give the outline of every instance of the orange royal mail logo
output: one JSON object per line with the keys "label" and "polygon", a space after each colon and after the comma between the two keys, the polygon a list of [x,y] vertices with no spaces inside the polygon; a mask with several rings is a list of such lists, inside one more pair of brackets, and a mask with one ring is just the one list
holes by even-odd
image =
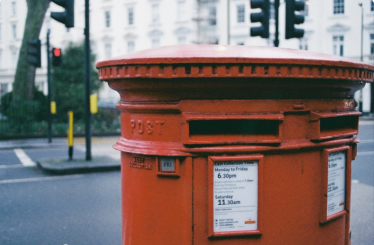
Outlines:
{"label": "orange royal mail logo", "polygon": [[245,224],[254,224],[257,222],[254,220],[250,219],[247,221],[245,221]]}

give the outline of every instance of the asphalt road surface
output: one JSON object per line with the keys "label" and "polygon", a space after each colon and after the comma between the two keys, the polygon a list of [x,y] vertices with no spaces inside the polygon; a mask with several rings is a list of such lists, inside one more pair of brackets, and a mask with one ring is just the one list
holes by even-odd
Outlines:
{"label": "asphalt road surface", "polygon": [[[121,244],[120,171],[110,172],[56,176],[46,174],[34,166],[24,167],[14,150],[2,150],[0,156],[0,245],[37,245],[64,245]],[[66,148],[50,149],[27,149],[22,151],[34,162],[39,158],[50,157],[59,157],[63,158],[67,156]],[[83,158],[83,152],[76,150],[74,156]]]}
{"label": "asphalt road surface", "polygon": [[[0,150],[0,245],[7,245],[50,245],[121,244],[121,214],[120,171],[57,176],[44,173],[35,166],[35,160],[42,158],[67,158],[67,150],[65,146],[58,148],[32,149],[18,149]],[[374,125],[374,121],[360,122],[360,130],[359,137],[361,142],[358,146],[358,156],[352,164],[352,206],[351,217],[352,245],[374,245]],[[76,148],[73,156],[83,158],[84,154],[82,145]],[[111,147],[109,143],[106,147],[97,147],[93,152],[107,153]]]}
{"label": "asphalt road surface", "polygon": [[351,208],[352,245],[374,245],[374,121],[360,121],[359,132],[358,138],[362,141],[358,145],[358,153],[356,158],[352,163],[352,185]]}

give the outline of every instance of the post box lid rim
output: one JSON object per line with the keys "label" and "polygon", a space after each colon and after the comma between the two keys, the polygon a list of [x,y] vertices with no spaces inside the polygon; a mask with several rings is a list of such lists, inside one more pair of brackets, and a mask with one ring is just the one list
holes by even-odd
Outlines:
{"label": "post box lid rim", "polygon": [[328,67],[327,66],[357,68],[366,69],[374,71],[374,66],[343,57],[301,50],[269,47],[262,47],[235,45],[176,45],[174,46],[165,46],[141,51],[116,57],[106,60],[97,62],[96,67],[98,68],[121,65],[126,65],[147,64],[151,65],[195,64],[207,63],[212,64],[268,64],[297,65],[308,65]]}

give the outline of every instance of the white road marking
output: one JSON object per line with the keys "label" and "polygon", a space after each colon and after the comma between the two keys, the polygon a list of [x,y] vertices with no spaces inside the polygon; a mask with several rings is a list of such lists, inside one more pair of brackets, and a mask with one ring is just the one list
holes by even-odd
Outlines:
{"label": "white road marking", "polygon": [[15,164],[13,165],[0,165],[0,169],[15,168],[25,167],[21,164]]}
{"label": "white road marking", "polygon": [[32,166],[36,166],[36,163],[32,161],[22,149],[18,148],[16,149],[14,149],[14,151],[17,156],[21,162],[23,166],[28,167]]}
{"label": "white road marking", "polygon": [[368,155],[374,155],[374,151],[368,151],[366,152],[357,152],[358,157],[359,156]]}
{"label": "white road marking", "polygon": [[61,176],[47,177],[33,178],[15,179],[4,180],[0,180],[0,184],[7,184],[18,183],[35,182],[47,181],[64,179],[77,178],[84,176],[81,174],[75,174],[77,175]]}

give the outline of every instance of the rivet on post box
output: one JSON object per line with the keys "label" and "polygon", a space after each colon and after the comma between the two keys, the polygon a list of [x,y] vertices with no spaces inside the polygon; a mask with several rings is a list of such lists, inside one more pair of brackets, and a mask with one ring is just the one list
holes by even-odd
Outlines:
{"label": "rivet on post box", "polygon": [[126,55],[97,63],[100,80],[108,82],[109,86],[120,94],[121,98],[116,107],[121,111],[121,136],[113,147],[121,152],[123,245],[148,245],[152,244],[183,245],[232,245],[325,244],[348,245],[350,241],[351,162],[356,156],[359,113],[355,108],[354,93],[373,81],[374,75],[374,66],[345,58],[299,50],[262,47],[207,45],[181,45],[155,48]]}

